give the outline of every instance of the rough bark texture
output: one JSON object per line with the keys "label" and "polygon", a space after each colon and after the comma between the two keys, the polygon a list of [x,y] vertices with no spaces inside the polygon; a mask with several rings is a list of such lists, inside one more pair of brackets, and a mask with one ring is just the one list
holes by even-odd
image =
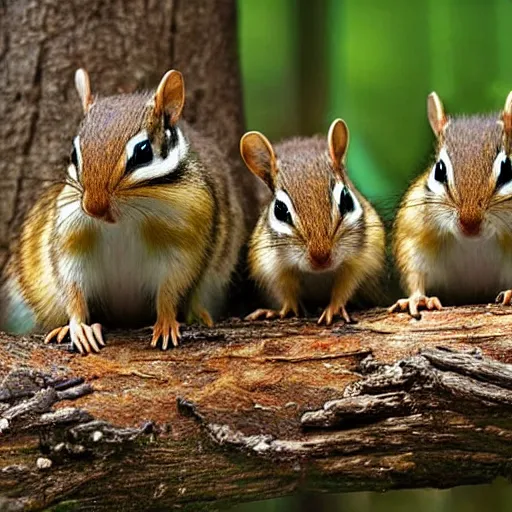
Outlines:
{"label": "rough bark texture", "polygon": [[237,51],[236,0],[115,0],[111,1],[91,0],[85,4],[79,0],[62,1],[58,0],[1,0],[0,6],[0,152],[0,269],[5,261],[9,243],[17,231],[25,211],[46,184],[63,177],[71,149],[71,143],[82,114],[79,100],[74,88],[74,72],[79,67],[85,67],[90,73],[93,92],[103,95],[155,87],[165,72],[172,67],[184,72],[187,94],[184,117],[206,134],[217,138],[219,145],[226,148],[234,165],[240,165],[248,205],[254,196],[254,180],[238,158],[238,142],[244,127]]}
{"label": "rough bark texture", "polygon": [[300,489],[335,492],[432,486],[439,487],[488,482],[498,476],[512,478],[512,310],[496,306],[478,306],[424,313],[421,321],[412,320],[405,314],[391,316],[380,309],[357,314],[358,324],[347,326],[340,323],[330,328],[318,327],[313,320],[268,321],[249,324],[235,319],[211,329],[187,328],[180,348],[163,353],[149,347],[150,331],[108,332],[108,346],[98,355],[83,357],[56,346],[43,346],[41,338],[0,337],[0,510],[39,510],[58,503],[70,510],[200,510],[239,502],[285,495]]}

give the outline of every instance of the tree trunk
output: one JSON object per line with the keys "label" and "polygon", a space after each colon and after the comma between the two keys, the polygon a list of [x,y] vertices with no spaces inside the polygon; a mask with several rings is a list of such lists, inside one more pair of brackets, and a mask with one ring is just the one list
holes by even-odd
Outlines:
{"label": "tree trunk", "polygon": [[74,88],[74,72],[79,67],[85,67],[90,73],[93,92],[103,95],[155,87],[165,72],[173,67],[184,73],[187,95],[184,117],[205,134],[216,138],[243,175],[244,192],[250,205],[255,192],[252,176],[240,163],[238,142],[244,128],[237,49],[236,0],[112,0],[69,1],[51,0],[1,0],[0,5],[0,157],[0,269],[6,260],[9,243],[17,231],[25,211],[46,184],[64,177],[73,138],[82,114],[80,103]]}
{"label": "tree trunk", "polygon": [[14,338],[2,334],[0,346],[0,510],[40,510],[57,503],[70,507],[65,510],[199,510],[251,500],[282,496],[300,490],[337,492],[434,486],[440,488],[491,481],[498,476],[512,478],[512,355],[511,344],[512,312],[499,306],[477,306],[424,313],[420,322],[403,314],[392,316],[379,309],[357,314],[357,325],[320,327],[312,320],[267,321],[249,324],[235,319],[210,329],[185,328],[182,347],[164,353],[150,348],[150,330],[108,333],[107,346],[100,354],[82,357],[58,346],[43,346],[41,337]]}

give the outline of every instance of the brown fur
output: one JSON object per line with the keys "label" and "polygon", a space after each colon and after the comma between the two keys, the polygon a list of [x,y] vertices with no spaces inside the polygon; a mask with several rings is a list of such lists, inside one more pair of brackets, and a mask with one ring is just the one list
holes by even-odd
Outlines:
{"label": "brown fur", "polygon": [[123,178],[126,161],[125,145],[128,140],[147,126],[148,113],[152,110],[147,106],[152,97],[150,93],[144,94],[121,95],[97,99],[88,111],[80,126],[78,133],[82,149],[83,167],[87,171],[80,177],[85,191],[83,202],[85,209],[90,213],[102,217],[104,212],[110,207],[110,196]]}
{"label": "brown fur", "polygon": [[492,166],[499,150],[501,149],[502,135],[503,131],[498,123],[499,115],[485,116],[459,117],[451,120],[445,130],[444,141],[453,166],[455,187],[451,192],[459,213],[461,224],[470,226],[479,226],[492,198],[495,184],[491,180]]}
{"label": "brown fur", "polygon": [[[330,147],[324,137],[317,136],[308,138],[291,138],[275,146],[276,163],[272,189],[283,189],[292,201],[297,217],[293,235],[284,238],[270,228],[268,222],[269,204],[263,211],[251,239],[249,253],[249,259],[252,275],[279,305],[281,315],[291,312],[296,313],[300,295],[303,303],[317,302],[302,293],[300,269],[289,267],[276,261],[275,275],[269,277],[266,270],[271,252],[286,261],[287,252],[295,247],[308,254],[312,265],[316,260],[319,264],[329,258],[336,245],[356,252],[357,256],[346,258],[339,268],[334,267],[330,302],[321,318],[331,324],[332,317],[344,310],[345,305],[358,288],[364,288],[369,296],[374,295],[383,264],[384,248],[384,231],[381,221],[372,206],[357,191],[349,179],[344,167],[341,154],[335,152],[336,161],[329,154]],[[361,203],[364,212],[362,224],[350,228],[343,224],[337,211],[337,206],[332,196],[332,191],[337,180],[343,181],[352,191]],[[251,170],[258,175],[262,174],[257,168]],[[249,317],[258,318],[259,310]],[[266,158],[258,158],[264,162]],[[348,317],[344,311],[344,318]]]}
{"label": "brown fur", "polygon": [[[449,247],[453,237],[447,233],[442,234],[434,223],[434,217],[443,212],[456,212],[461,231],[469,235],[478,234],[485,216],[488,210],[502,208],[503,199],[494,200],[494,192],[496,185],[492,175],[492,167],[499,152],[503,149],[504,133],[499,114],[445,117],[441,107],[440,116],[446,119],[441,131],[438,133],[435,158],[424,173],[414,181],[405,194],[396,217],[393,236],[393,250],[403,285],[409,297],[433,292],[425,289],[425,274],[419,270],[418,261],[435,263],[436,256],[441,249]],[[449,186],[449,196],[442,201],[428,199],[425,190],[429,175],[442,147],[445,147],[452,163],[454,178],[454,186]],[[429,116],[434,115],[429,110]]]}
{"label": "brown fur", "polygon": [[278,169],[276,187],[284,189],[292,199],[294,207],[301,222],[300,231],[303,240],[307,241],[311,257],[320,256],[331,252],[333,237],[336,226],[331,212],[333,207],[332,198],[333,168],[327,150],[325,138],[317,137],[310,138],[293,138],[275,146],[278,160]]}
{"label": "brown fur", "polygon": [[[190,300],[192,314],[208,320],[210,316],[202,300],[208,300],[209,289],[216,295],[215,301],[209,300],[207,308],[214,307],[213,315],[220,313],[224,293],[237,259],[238,251],[244,240],[244,222],[237,185],[222,151],[183,122],[177,123],[189,143],[189,153],[183,163],[178,182],[155,186],[130,182],[130,175],[125,175],[127,141],[143,129],[147,130],[154,152],[159,152],[164,139],[164,113],[175,120],[181,111],[182,101],[166,97],[182,89],[174,71],[172,87],[161,87],[160,109],[155,109],[155,92],[148,92],[94,99],[93,103],[87,106],[84,118],[78,130],[82,160],[81,170],[77,169],[80,184],[60,184],[47,191],[28,214],[24,223],[18,249],[9,262],[7,279],[18,285],[23,299],[36,318],[38,328],[52,328],[66,323],[69,318],[78,317],[81,322],[88,322],[88,297],[80,302],[79,296],[83,291],[61,286],[59,282],[58,265],[59,258],[83,256],[94,248],[97,232],[78,224],[74,233],[56,236],[57,199],[81,199],[81,206],[89,215],[118,222],[116,204],[128,203],[135,197],[158,199],[161,207],[167,204],[187,220],[186,224],[167,226],[155,212],[148,211],[139,226],[140,232],[133,235],[142,237],[150,254],[169,247],[182,248],[184,254],[179,276],[167,276],[161,287],[162,296],[154,297],[159,313],[176,315],[178,307],[187,314],[186,301]],[[175,320],[167,318],[164,331],[161,318],[158,332],[164,337],[171,325],[173,332],[173,343],[178,332]],[[108,304],[104,307],[102,320],[111,325],[123,319],[110,318]],[[91,306],[97,314],[101,298]],[[141,312],[141,318],[147,319],[147,312]],[[174,301],[166,305],[166,299]]]}

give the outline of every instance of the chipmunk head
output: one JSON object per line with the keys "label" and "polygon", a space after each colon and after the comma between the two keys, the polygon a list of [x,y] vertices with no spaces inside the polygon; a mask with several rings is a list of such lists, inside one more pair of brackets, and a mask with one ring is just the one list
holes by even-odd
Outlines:
{"label": "chipmunk head", "polygon": [[512,135],[512,92],[508,96],[505,107],[500,116],[465,116],[450,118],[446,115],[441,101],[434,91],[428,98],[428,118],[437,140],[436,160],[429,174],[426,186],[426,203],[430,215],[441,229],[459,236],[468,237],[488,236],[502,231],[512,220],[507,218],[512,200],[512,165],[511,161]]}
{"label": "chipmunk head", "polygon": [[347,257],[356,252],[361,242],[361,235],[364,218],[362,206],[346,174],[345,161],[349,138],[348,128],[343,120],[338,119],[332,123],[328,135],[328,145],[320,138],[297,138],[280,144],[277,148],[277,155],[267,138],[259,132],[248,132],[241,139],[240,147],[242,156],[248,168],[266,183],[275,196],[265,212],[267,231],[273,240],[273,245],[282,248],[289,264],[299,267],[303,271],[326,271],[337,267]]}
{"label": "chipmunk head", "polygon": [[147,196],[147,189],[173,180],[179,172],[180,165],[187,153],[187,144],[181,131],[176,125],[181,115],[185,97],[183,77],[178,71],[171,70],[164,75],[155,93],[126,94],[95,99],[91,93],[88,73],[80,68],[75,74],[75,82],[85,115],[74,141],[68,171],[70,180],[81,190],[81,205],[84,212],[89,216],[109,222],[115,222],[118,214],[116,206],[129,196]]}

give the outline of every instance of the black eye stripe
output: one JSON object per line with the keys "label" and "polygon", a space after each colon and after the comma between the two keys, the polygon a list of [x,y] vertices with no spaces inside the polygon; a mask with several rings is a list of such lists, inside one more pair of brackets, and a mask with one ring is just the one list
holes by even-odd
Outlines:
{"label": "black eye stripe", "polygon": [[128,160],[126,164],[126,173],[133,172],[137,168],[141,166],[149,164],[153,159],[153,153],[151,145],[149,139],[144,139],[136,144],[133,149],[133,154]]}
{"label": "black eye stripe", "polygon": [[284,222],[290,225],[293,225],[292,217],[286,204],[278,199],[276,199],[274,205],[274,214],[277,220]]}
{"label": "black eye stripe", "polygon": [[168,155],[168,153],[178,145],[179,141],[178,132],[176,126],[171,124],[168,115],[164,115],[164,140],[162,144],[161,153],[161,157],[165,159]]}
{"label": "black eye stripe", "polygon": [[72,163],[78,171],[78,158],[77,151],[75,145],[73,145],[73,147],[70,158]]}
{"label": "black eye stripe", "polygon": [[436,163],[434,173],[434,179],[440,183],[445,184],[446,184],[448,180],[447,177],[447,171],[445,162],[441,159]]}
{"label": "black eye stripe", "polygon": [[496,184],[496,188],[499,188],[504,185],[512,181],[512,162],[509,156],[502,160],[499,173],[497,179]]}
{"label": "black eye stripe", "polygon": [[345,216],[348,213],[354,211],[355,207],[354,201],[351,194],[346,186],[344,186],[340,194],[339,210],[341,217]]}

